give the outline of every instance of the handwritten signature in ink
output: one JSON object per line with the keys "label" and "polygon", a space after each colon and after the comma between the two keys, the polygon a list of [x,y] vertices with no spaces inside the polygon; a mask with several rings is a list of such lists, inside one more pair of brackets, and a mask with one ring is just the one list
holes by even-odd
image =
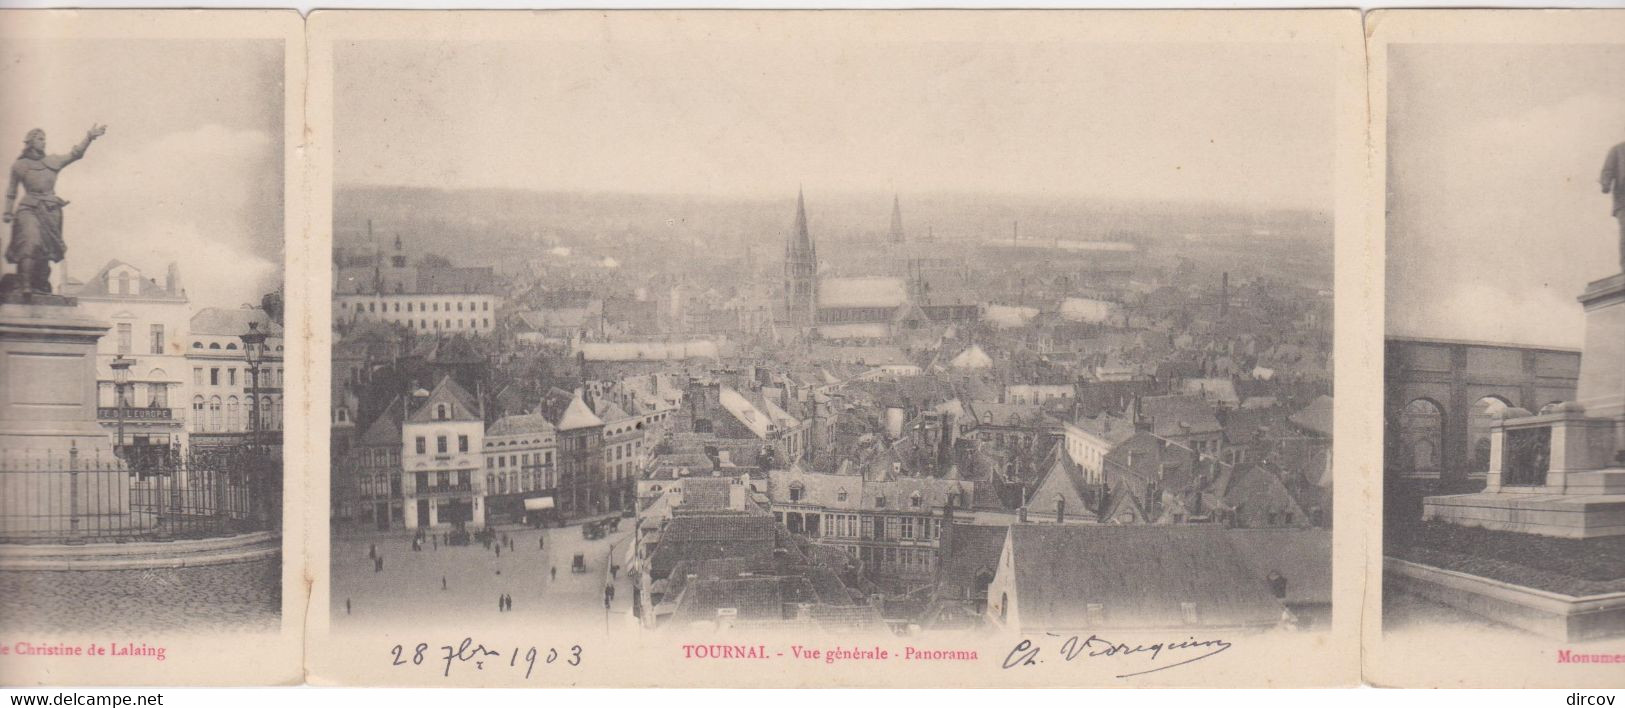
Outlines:
{"label": "handwritten signature in ink", "polygon": [[[1113,641],[1091,634],[1086,639],[1075,635],[1067,636],[1055,652],[1066,662],[1094,658],[1141,658],[1153,663],[1163,659],[1164,654],[1181,660],[1143,670],[1120,674],[1116,678],[1125,678],[1158,672],[1186,665],[1212,657],[1231,648],[1233,643],[1223,639],[1197,639],[1193,637],[1180,641],[1143,644],[1131,644]],[[1028,639],[1021,639],[1005,658],[1002,665],[1005,670],[1042,664],[1043,648]],[[1049,633],[1047,636],[1059,638],[1063,635]]]}

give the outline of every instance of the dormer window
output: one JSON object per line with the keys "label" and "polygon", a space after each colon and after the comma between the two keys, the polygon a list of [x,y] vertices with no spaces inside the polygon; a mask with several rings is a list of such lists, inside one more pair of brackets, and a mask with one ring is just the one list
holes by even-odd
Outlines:
{"label": "dormer window", "polygon": [[804,495],[804,486],[798,482],[794,482],[789,487],[789,498],[791,502],[798,502],[802,500]]}
{"label": "dormer window", "polygon": [[914,492],[910,498],[910,504],[912,508],[920,508],[923,503],[922,495],[918,492]]}
{"label": "dormer window", "polygon": [[445,404],[437,404],[435,410],[435,420],[449,420],[448,406]]}
{"label": "dormer window", "polygon": [[887,501],[886,497],[882,495],[883,496],[877,496],[875,500],[875,508],[879,509],[883,509],[887,507]]}
{"label": "dormer window", "polygon": [[837,500],[843,502],[847,501],[848,495],[847,491],[843,487],[837,491]]}

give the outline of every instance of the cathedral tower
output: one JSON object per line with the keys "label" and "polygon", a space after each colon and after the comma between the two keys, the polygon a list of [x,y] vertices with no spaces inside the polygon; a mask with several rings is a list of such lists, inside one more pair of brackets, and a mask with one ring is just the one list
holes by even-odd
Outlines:
{"label": "cathedral tower", "polygon": [[794,228],[787,240],[785,258],[785,280],[784,287],[786,312],[790,323],[797,327],[807,328],[814,325],[817,305],[817,265],[816,248],[810,237],[802,192],[798,191],[798,195]]}

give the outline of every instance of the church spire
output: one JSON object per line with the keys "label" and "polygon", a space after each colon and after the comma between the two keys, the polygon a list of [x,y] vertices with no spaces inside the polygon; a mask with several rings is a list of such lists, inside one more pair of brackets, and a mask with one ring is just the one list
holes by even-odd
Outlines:
{"label": "church spire", "polygon": [[809,231],[804,201],[804,192],[798,187],[798,192],[794,232],[791,248],[800,252],[810,254],[813,248]]}
{"label": "church spire", "polygon": [[894,194],[894,202],[889,233],[889,242],[901,244],[906,240],[903,228],[900,206],[900,200],[898,196]]}
{"label": "church spire", "polygon": [[787,239],[785,258],[785,282],[784,287],[786,311],[795,327],[805,328],[814,325],[817,299],[817,265],[816,248],[811,238],[806,215],[804,193],[798,188],[798,193],[794,229]]}

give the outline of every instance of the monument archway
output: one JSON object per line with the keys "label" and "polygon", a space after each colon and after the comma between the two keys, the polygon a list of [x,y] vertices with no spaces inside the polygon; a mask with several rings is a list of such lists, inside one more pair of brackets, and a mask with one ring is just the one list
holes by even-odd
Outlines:
{"label": "monument archway", "polygon": [[[1494,413],[1504,407],[1518,407],[1534,412],[1550,402],[1575,399],[1581,359],[1579,350],[1524,345],[1390,336],[1386,339],[1385,370],[1386,476],[1392,479],[1452,483],[1482,479],[1488,467],[1488,436]],[[1436,426],[1429,414],[1437,410]]]}

